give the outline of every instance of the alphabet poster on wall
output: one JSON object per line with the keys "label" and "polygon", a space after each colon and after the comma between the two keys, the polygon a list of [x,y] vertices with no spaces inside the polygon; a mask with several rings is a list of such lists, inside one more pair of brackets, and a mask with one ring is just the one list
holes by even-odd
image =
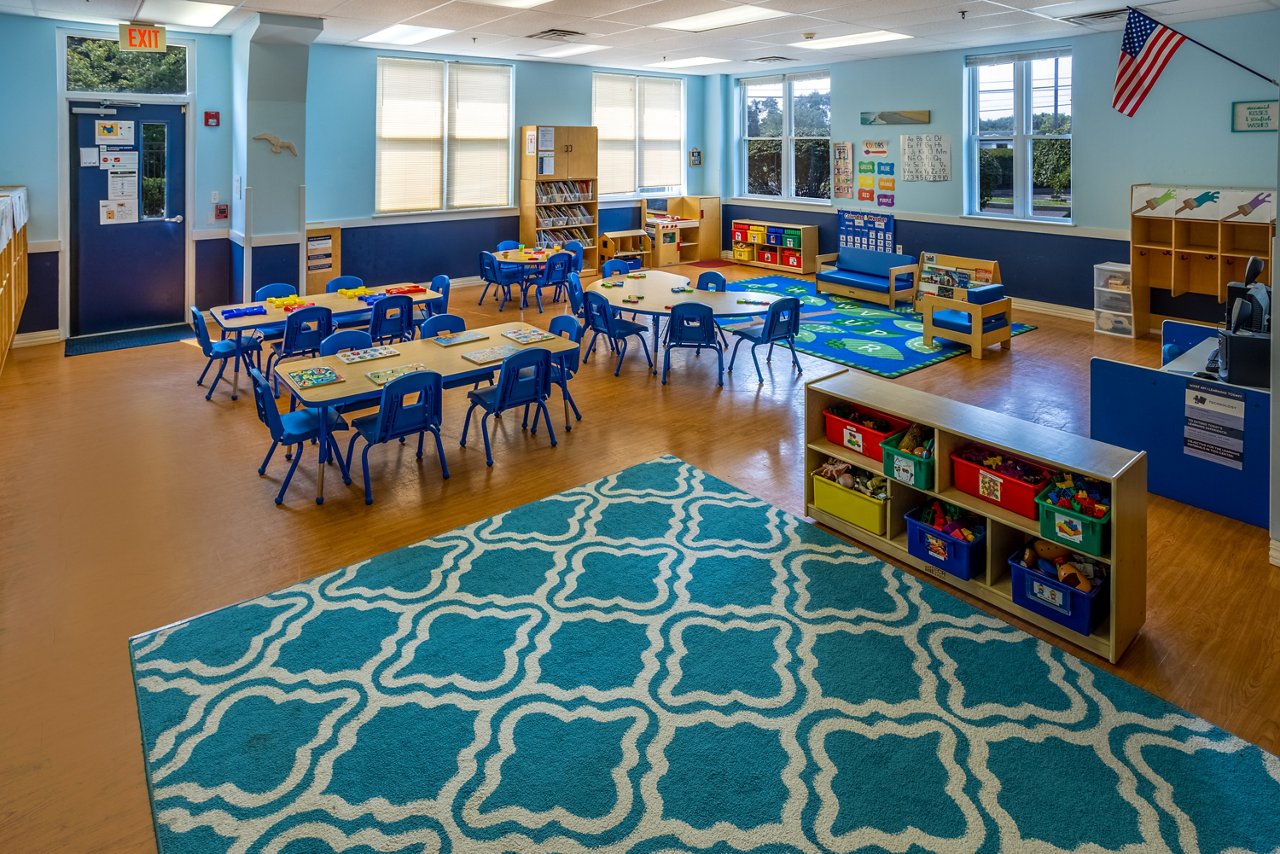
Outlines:
{"label": "alphabet poster on wall", "polygon": [[853,149],[852,143],[846,142],[835,142],[833,146],[832,156],[833,168],[833,198],[853,198],[854,194]]}
{"label": "alphabet poster on wall", "polygon": [[901,146],[903,163],[901,179],[905,182],[944,182],[950,180],[950,151],[949,138],[942,134],[901,135]]}

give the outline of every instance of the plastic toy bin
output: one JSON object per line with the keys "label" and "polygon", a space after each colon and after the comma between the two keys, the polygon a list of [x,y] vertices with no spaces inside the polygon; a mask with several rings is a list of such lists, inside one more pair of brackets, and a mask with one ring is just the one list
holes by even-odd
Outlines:
{"label": "plastic toy bin", "polygon": [[747,235],[748,231],[747,227],[735,224],[733,225],[731,230],[732,236],[732,241],[737,242],[745,242],[747,239]]}
{"label": "plastic toy bin", "polygon": [[[984,560],[985,542],[985,533],[971,542],[934,529],[919,520],[925,506],[921,506],[905,514],[905,520],[907,525],[908,553],[957,577],[968,580],[980,571]],[[981,521],[976,515],[972,519]]]}
{"label": "plastic toy bin", "polygon": [[770,245],[781,246],[783,242],[783,228],[770,226],[766,228],[766,243]]}
{"label": "plastic toy bin", "polygon": [[[878,462],[883,459],[881,443],[892,434],[904,432],[908,425],[905,421],[865,408],[853,408],[849,418],[845,418],[828,411],[824,411],[826,437],[833,443],[862,454]],[[890,429],[882,432],[858,423],[854,419],[861,418],[881,418],[890,425]]]}
{"label": "plastic toy bin", "polygon": [[918,489],[932,489],[934,481],[934,458],[923,458],[899,449],[897,445],[906,429],[881,441],[883,461],[883,473],[888,477]]}
{"label": "plastic toy bin", "polygon": [[755,255],[755,249],[750,243],[734,243],[733,253],[735,260],[745,260],[749,261],[754,259]]}
{"label": "plastic toy bin", "polygon": [[802,268],[802,256],[798,252],[786,249],[780,250],[781,263],[785,266],[797,268]]}
{"label": "plastic toy bin", "polygon": [[1035,497],[1039,515],[1039,526],[1041,537],[1087,554],[1101,557],[1106,556],[1111,515],[1110,509],[1103,517],[1096,518],[1069,508],[1065,508],[1049,503],[1048,496],[1055,486],[1051,483]]}
{"label": "plastic toy bin", "polygon": [[768,249],[762,248],[758,251],[757,260],[763,263],[772,264],[779,264],[778,251],[775,249]]}
{"label": "plastic toy bin", "polygon": [[[960,491],[975,496],[1030,519],[1038,519],[1039,511],[1035,499],[1048,483],[1051,476],[1050,471],[1034,464],[1022,462],[1041,473],[1036,482],[1030,483],[960,458],[960,452],[976,446],[969,445],[952,453],[954,486]],[[990,453],[1010,457],[1006,452],[977,446]]]}
{"label": "plastic toy bin", "polygon": [[747,233],[747,241],[750,243],[765,243],[765,228],[762,226],[749,226]]}
{"label": "plastic toy bin", "polygon": [[886,501],[873,498],[842,486],[835,482],[814,474],[813,479],[813,503],[817,508],[877,535],[884,535],[886,528]]}
{"label": "plastic toy bin", "polygon": [[1087,594],[1042,573],[1022,566],[1017,560],[1022,553],[1021,549],[1009,559],[1012,584],[1012,596],[1014,603],[1083,635],[1090,635],[1109,613],[1109,599],[1106,580],[1099,582]]}
{"label": "plastic toy bin", "polygon": [[801,247],[801,231],[798,229],[789,229],[784,229],[782,246],[789,248],[798,249]]}

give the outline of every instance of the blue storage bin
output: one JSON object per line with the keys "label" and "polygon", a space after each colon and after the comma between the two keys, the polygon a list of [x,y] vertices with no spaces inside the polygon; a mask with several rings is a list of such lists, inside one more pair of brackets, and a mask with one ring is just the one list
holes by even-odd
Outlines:
{"label": "blue storage bin", "polygon": [[784,238],[784,229],[780,227],[773,227],[771,226],[766,228],[766,244],[782,246]]}
{"label": "blue storage bin", "polygon": [[631,256],[623,259],[632,271],[639,270],[642,265],[642,258]]}
{"label": "blue storage bin", "polygon": [[1024,551],[1020,549],[1009,558],[1012,581],[1012,595],[1014,603],[1083,635],[1090,635],[1110,612],[1106,578],[1096,585],[1086,594],[1038,571],[1026,568],[1017,561]]}
{"label": "blue storage bin", "polygon": [[949,535],[921,522],[920,517],[924,509],[923,505],[905,514],[908,542],[908,553],[959,578],[969,580],[982,569],[985,546],[985,531],[972,542]]}

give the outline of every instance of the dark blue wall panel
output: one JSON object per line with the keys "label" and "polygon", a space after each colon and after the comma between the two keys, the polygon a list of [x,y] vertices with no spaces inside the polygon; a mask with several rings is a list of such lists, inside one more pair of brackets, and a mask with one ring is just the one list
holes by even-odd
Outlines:
{"label": "dark blue wall panel", "polygon": [[227,238],[217,239],[195,241],[195,302],[198,307],[205,309],[238,301],[231,295],[232,279],[231,274],[232,242]]}
{"label": "dark blue wall panel", "polygon": [[342,273],[362,277],[367,285],[374,286],[407,281],[423,282],[442,272],[454,278],[478,275],[478,259],[480,250],[493,250],[501,240],[518,238],[520,220],[515,216],[449,221],[346,228],[342,232]]}
{"label": "dark blue wall panel", "polygon": [[282,282],[298,286],[298,276],[299,248],[298,244],[283,244],[268,246],[254,246],[252,253],[252,291],[269,283]]}
{"label": "dark blue wall panel", "polygon": [[28,254],[28,294],[17,332],[26,333],[58,329],[59,324],[58,311],[59,281],[59,252],[44,252]]}
{"label": "dark blue wall panel", "polygon": [[640,217],[640,208],[637,204],[632,206],[602,209],[599,210],[599,229],[600,233],[615,231],[632,230],[641,228]]}
{"label": "dark blue wall panel", "polygon": [[245,301],[245,295],[243,290],[244,276],[244,252],[243,245],[231,240],[230,253],[231,275],[231,302],[240,302]]}

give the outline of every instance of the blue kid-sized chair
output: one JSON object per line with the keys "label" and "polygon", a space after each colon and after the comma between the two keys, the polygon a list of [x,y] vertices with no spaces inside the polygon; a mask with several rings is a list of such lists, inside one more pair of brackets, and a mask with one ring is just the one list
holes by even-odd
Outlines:
{"label": "blue kid-sized chair", "polygon": [[584,298],[584,294],[579,275],[574,272],[570,272],[566,280],[566,291],[571,310],[576,317],[581,318],[585,317]]}
{"label": "blue kid-sized chair", "polygon": [[636,336],[642,345],[650,370],[653,371],[653,362],[650,356],[645,338],[646,329],[642,324],[615,316],[611,305],[604,296],[594,291],[589,291],[584,294],[587,326],[594,333],[583,357],[583,361],[587,361],[594,350],[598,337],[603,334],[612,347],[617,349],[618,355],[615,371],[615,377],[619,375],[621,365],[627,353],[627,339],[632,336]]}
{"label": "blue kid-sized chair", "polygon": [[346,289],[347,290],[356,289],[364,286],[364,282],[362,278],[352,275],[341,275],[329,280],[326,284],[326,293],[335,293],[340,290]]}
{"label": "blue kid-sized chair", "polygon": [[369,328],[369,333],[374,342],[381,345],[399,341],[410,341],[415,333],[413,303],[411,296],[404,294],[397,294],[384,297],[373,304]]}
{"label": "blue kid-sized chair", "polygon": [[539,313],[543,313],[543,307],[541,294],[544,287],[551,289],[553,296],[553,301],[559,298],[568,276],[572,271],[573,255],[567,252],[558,252],[551,255],[543,266],[540,275],[535,279],[526,282],[522,289],[522,309],[528,306],[527,293],[530,288],[534,289],[536,302]]}
{"label": "blue kid-sized chair", "polygon": [[704,348],[716,350],[718,360],[718,385],[723,386],[724,363],[720,332],[709,305],[684,301],[673,306],[667,328],[662,377],[662,383],[666,385],[671,359],[672,348],[696,348],[697,352]]}
{"label": "blue kid-sized chair", "polygon": [[551,368],[550,352],[543,348],[534,347],[517,352],[503,360],[496,385],[467,393],[471,403],[465,416],[460,445],[465,447],[473,410],[478,406],[485,410],[481,422],[487,465],[493,465],[488,424],[489,417],[517,407],[526,407],[523,428],[528,426],[528,407],[535,407],[531,433],[536,435],[538,415],[543,416],[553,448],[557,443],[546,406],[550,394]]}
{"label": "blue kid-sized chair", "polygon": [[[223,377],[229,359],[234,359],[248,367],[252,366],[250,355],[260,354],[261,346],[257,337],[250,336],[240,339],[232,338],[216,341],[212,340],[202,313],[198,307],[192,305],[190,309],[195,333],[203,354],[208,360],[204,369],[197,380],[197,386],[202,385],[205,378],[215,359],[220,360],[219,369],[206,394],[206,400],[210,400],[214,390]],[[238,396],[233,394],[232,399],[236,400]]]}
{"label": "blue kid-sized chair", "polygon": [[[366,443],[362,456],[362,465],[366,505],[373,502],[369,464],[369,452],[373,446],[414,435],[418,436],[417,458],[422,459],[425,434],[429,432],[434,437],[443,480],[450,477],[444,454],[440,433],[442,409],[442,376],[435,371],[414,371],[391,380],[383,387],[379,412],[357,418],[352,421],[353,434],[347,451],[346,468],[349,473],[356,440],[362,437]],[[415,402],[407,402],[408,397],[416,396]]]}
{"label": "blue kid-sized chair", "polygon": [[432,280],[429,289],[440,293],[440,297],[424,304],[425,317],[448,313],[451,289],[451,281],[448,275],[438,273]]}
{"label": "blue kid-sized chair", "polygon": [[[523,287],[523,274],[516,265],[508,264],[500,265],[492,252],[482,250],[479,257],[480,275],[485,284],[478,304],[482,306],[490,287],[495,288],[495,295],[500,297],[499,311],[504,310],[506,302],[512,298],[511,287]],[[517,268],[511,270],[505,268]]]}
{"label": "blue kid-sized chair", "polygon": [[[257,473],[263,476],[277,446],[284,444],[287,452],[294,444],[298,447],[275,501],[277,505],[281,504],[301,458],[306,442],[318,439],[321,431],[321,410],[306,408],[282,414],[277,409],[273,393],[267,381],[257,369],[251,367],[248,372],[252,383],[258,417],[268,429],[273,441]],[[344,482],[350,482],[340,449],[332,434],[333,430],[347,430],[347,424],[340,414],[327,409],[329,431],[327,435],[328,445],[343,474]],[[317,498],[317,503],[321,503],[323,499]]]}
{"label": "blue kid-sized chair", "polygon": [[367,349],[373,347],[373,340],[368,331],[351,329],[334,332],[322,340],[318,349],[318,355],[323,357],[336,354],[343,351]]}
{"label": "blue kid-sized chair", "polygon": [[560,387],[564,406],[566,432],[571,431],[571,423],[569,419],[570,406],[577,420],[581,420],[581,415],[567,387],[567,382],[579,371],[581,350],[580,343],[586,328],[573,315],[558,315],[551,320],[548,329],[551,334],[567,338],[580,346],[573,349],[556,353],[552,356],[551,367],[551,383]]}
{"label": "blue kid-sized chair", "polygon": [[770,362],[774,343],[785,343],[790,349],[794,366],[798,374],[803,372],[795,352],[794,339],[800,328],[800,300],[794,297],[787,297],[776,301],[770,306],[763,322],[751,326],[730,329],[737,336],[728,371],[732,373],[738,347],[746,340],[752,341],[751,352],[759,382],[763,384],[763,376],[756,353],[756,348],[763,344],[769,344],[769,350],[765,361]]}
{"label": "blue kid-sized chair", "polygon": [[602,277],[608,278],[617,275],[625,275],[631,271],[630,265],[625,261],[621,259],[611,259],[603,263],[601,270]]}
{"label": "blue kid-sized chair", "polygon": [[[292,311],[287,317],[282,341],[273,345],[266,367],[266,375],[273,376],[273,362],[276,367],[286,358],[317,355],[321,342],[333,332],[333,321],[331,309],[324,306],[309,306]],[[278,393],[278,380],[274,384]]]}
{"label": "blue kid-sized chair", "polygon": [[713,292],[726,292],[728,289],[728,283],[724,275],[714,270],[710,270],[700,273],[694,289],[699,290]]}
{"label": "blue kid-sized chair", "polygon": [[[292,284],[284,283],[272,283],[259,287],[254,293],[254,302],[263,302],[270,298],[282,298],[297,295],[297,290]],[[279,323],[257,327],[257,334],[260,339],[271,342],[278,341],[283,334],[284,328],[284,323]]]}
{"label": "blue kid-sized chair", "polygon": [[584,246],[582,242],[578,240],[571,240],[563,244],[563,250],[572,253],[573,257],[571,267],[571,271],[580,275],[584,266]]}

